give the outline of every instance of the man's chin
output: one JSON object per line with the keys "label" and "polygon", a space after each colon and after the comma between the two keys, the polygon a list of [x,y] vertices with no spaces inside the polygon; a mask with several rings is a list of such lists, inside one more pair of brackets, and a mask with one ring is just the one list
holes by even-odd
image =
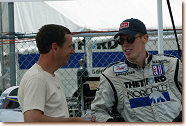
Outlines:
{"label": "man's chin", "polygon": [[68,63],[64,63],[59,66],[62,67],[69,65],[68,64]]}
{"label": "man's chin", "polygon": [[125,55],[128,60],[130,60],[132,57],[129,55]]}
{"label": "man's chin", "polygon": [[64,66],[67,66],[69,64],[68,61],[67,61]]}
{"label": "man's chin", "polygon": [[134,57],[130,56],[126,56],[126,59],[131,62],[134,62],[135,61]]}

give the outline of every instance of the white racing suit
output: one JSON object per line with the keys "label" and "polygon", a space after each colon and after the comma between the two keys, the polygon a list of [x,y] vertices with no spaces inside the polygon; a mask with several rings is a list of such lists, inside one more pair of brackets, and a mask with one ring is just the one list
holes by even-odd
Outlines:
{"label": "white racing suit", "polygon": [[[143,68],[126,60],[124,62],[120,62],[108,67],[103,73],[113,84],[116,90],[118,98],[118,102],[117,109],[126,122],[172,122],[174,118],[176,118],[182,110],[182,64],[177,58],[162,56],[164,55],[154,55],[148,54],[148,57],[146,59],[146,66]],[[115,100],[113,90],[109,82],[105,77],[101,75],[100,79],[100,83],[94,100],[91,105],[91,109],[93,113],[96,117],[96,121],[100,122],[104,122],[113,118],[109,114],[114,104]]]}

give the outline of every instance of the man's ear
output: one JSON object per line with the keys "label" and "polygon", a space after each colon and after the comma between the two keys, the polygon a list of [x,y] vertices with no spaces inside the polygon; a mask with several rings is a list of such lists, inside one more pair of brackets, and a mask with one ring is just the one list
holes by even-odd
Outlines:
{"label": "man's ear", "polygon": [[146,34],[144,36],[144,43],[147,43],[148,41],[149,36]]}
{"label": "man's ear", "polygon": [[52,42],[51,49],[54,53],[55,52],[57,51],[58,47],[57,43],[55,41],[53,44]]}

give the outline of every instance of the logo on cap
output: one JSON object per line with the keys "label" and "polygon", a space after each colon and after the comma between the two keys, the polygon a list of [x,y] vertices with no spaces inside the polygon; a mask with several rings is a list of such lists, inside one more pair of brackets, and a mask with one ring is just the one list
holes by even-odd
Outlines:
{"label": "logo on cap", "polygon": [[120,29],[124,28],[128,28],[129,26],[129,22],[123,22],[122,24],[121,22]]}

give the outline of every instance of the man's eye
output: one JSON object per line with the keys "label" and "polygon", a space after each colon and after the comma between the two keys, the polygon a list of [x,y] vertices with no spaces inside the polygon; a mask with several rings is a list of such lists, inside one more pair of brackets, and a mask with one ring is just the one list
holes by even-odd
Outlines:
{"label": "man's eye", "polygon": [[73,45],[70,45],[69,48],[74,49]]}

